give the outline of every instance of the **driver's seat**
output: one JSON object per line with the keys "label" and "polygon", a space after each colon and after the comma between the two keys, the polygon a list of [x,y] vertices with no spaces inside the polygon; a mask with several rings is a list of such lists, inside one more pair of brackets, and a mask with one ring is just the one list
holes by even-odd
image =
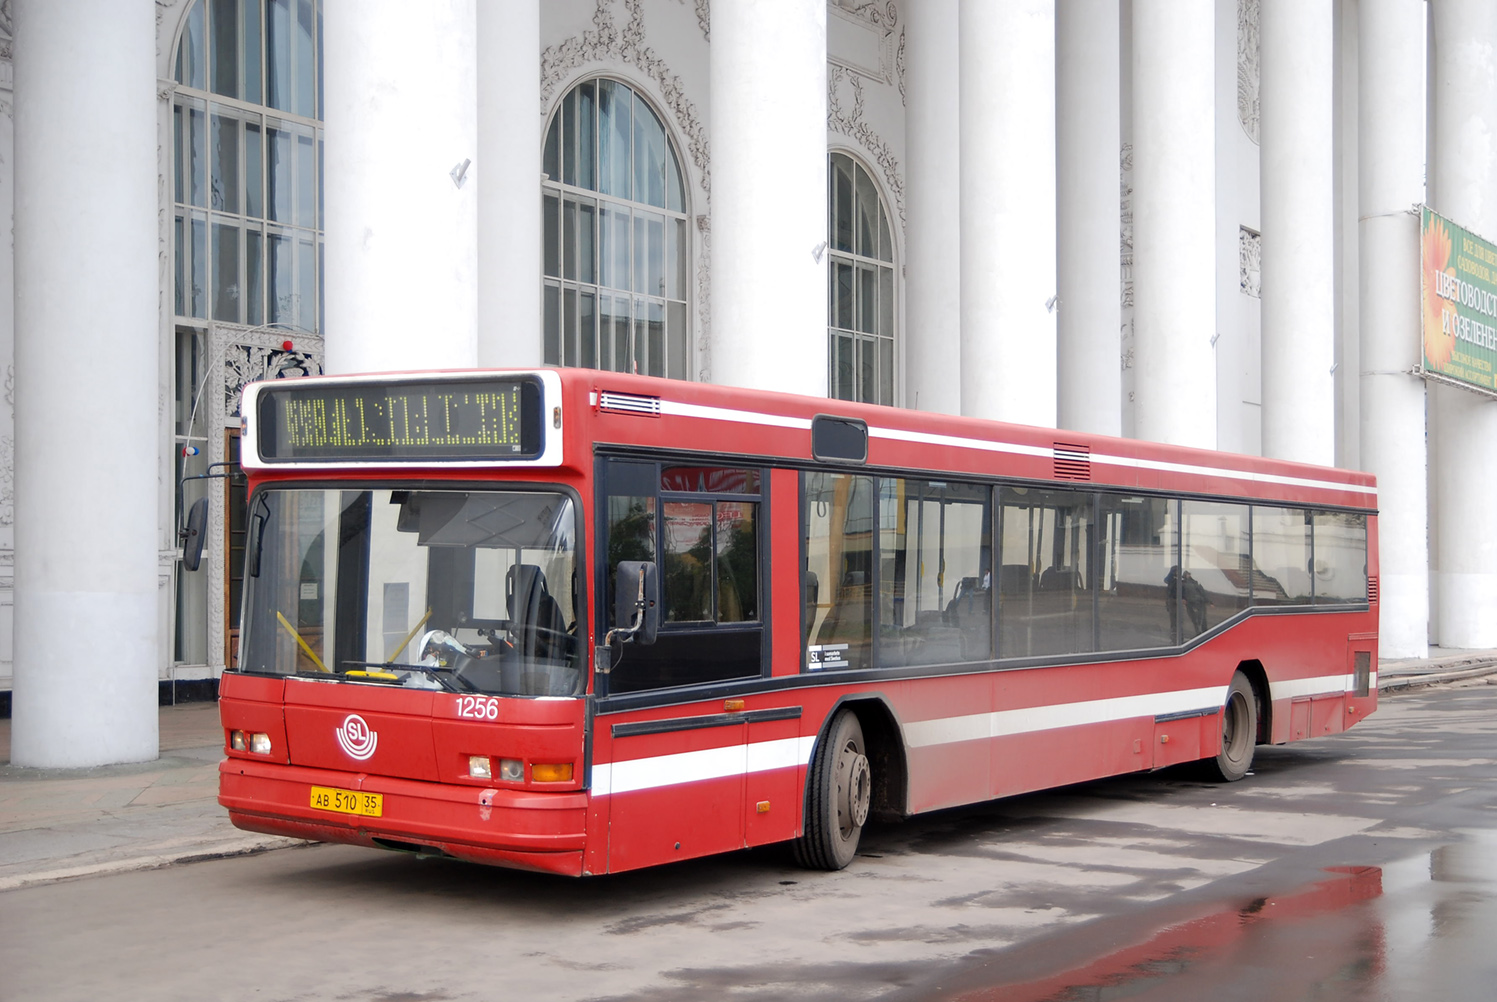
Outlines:
{"label": "driver's seat", "polygon": [[544,574],[537,565],[516,564],[506,574],[506,594],[511,633],[514,642],[524,656],[539,659],[559,659],[567,657],[567,624],[558,604],[548,591]]}

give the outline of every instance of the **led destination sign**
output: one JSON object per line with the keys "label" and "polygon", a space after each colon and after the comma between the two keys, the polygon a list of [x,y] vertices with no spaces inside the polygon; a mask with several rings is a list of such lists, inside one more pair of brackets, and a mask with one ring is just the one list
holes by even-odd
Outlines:
{"label": "led destination sign", "polygon": [[541,388],[535,378],[520,378],[368,384],[287,382],[261,390],[257,411],[259,454],[266,462],[324,461],[519,460],[535,458],[542,451]]}

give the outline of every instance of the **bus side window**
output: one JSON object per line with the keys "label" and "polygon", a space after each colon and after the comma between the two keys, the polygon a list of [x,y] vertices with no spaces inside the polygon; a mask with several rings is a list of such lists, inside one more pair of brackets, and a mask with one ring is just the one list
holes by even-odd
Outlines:
{"label": "bus side window", "polygon": [[1367,541],[1366,514],[1358,512],[1338,512],[1321,511],[1313,513],[1314,604],[1358,603],[1367,601]]}
{"label": "bus side window", "polygon": [[880,507],[879,558],[879,642],[877,659],[880,666],[905,666],[985,660],[991,656],[990,493],[988,487],[944,482],[882,478],[879,482]]}
{"label": "bus side window", "polygon": [[818,598],[806,608],[806,666],[807,670],[865,668],[871,664],[873,601],[873,550],[875,518],[874,478],[839,473],[807,472],[802,479],[802,517],[803,543],[806,562],[803,580],[813,575],[818,583]]}
{"label": "bus side window", "polygon": [[1184,614],[1178,615],[1183,637],[1189,639],[1219,625],[1248,607],[1252,578],[1248,537],[1248,505],[1227,502],[1185,500],[1182,504],[1182,574],[1180,599]]}
{"label": "bus side window", "polygon": [[1001,504],[1001,559],[1003,579],[1000,597],[1000,656],[1015,657],[1088,652],[1094,649],[1093,594],[1095,587],[1095,495],[1090,492],[1002,486],[999,492]]}
{"label": "bus side window", "polygon": [[1098,558],[1100,589],[1098,594],[1099,626],[1099,650],[1108,651],[1149,649],[1172,645],[1176,642],[1174,630],[1180,614],[1178,599],[1171,596],[1167,580],[1179,560],[1178,502],[1158,497],[1117,496],[1105,493],[1100,495],[1098,520],[1101,536]]}

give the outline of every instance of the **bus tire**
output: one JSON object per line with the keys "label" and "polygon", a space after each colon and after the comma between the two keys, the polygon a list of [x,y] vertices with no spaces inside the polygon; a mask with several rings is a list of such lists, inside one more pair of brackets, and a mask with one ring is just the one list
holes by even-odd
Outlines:
{"label": "bus tire", "polygon": [[1221,720],[1221,748],[1213,760],[1208,760],[1212,777],[1224,782],[1233,782],[1241,779],[1251,770],[1258,730],[1257,700],[1251,684],[1241,671],[1235,673],[1227,693]]}
{"label": "bus tire", "polygon": [[847,866],[854,858],[871,803],[872,778],[862,729],[856,714],[843,709],[829,727],[827,739],[816,752],[807,779],[806,817],[802,836],[793,843],[794,858],[799,865],[811,869],[838,870]]}

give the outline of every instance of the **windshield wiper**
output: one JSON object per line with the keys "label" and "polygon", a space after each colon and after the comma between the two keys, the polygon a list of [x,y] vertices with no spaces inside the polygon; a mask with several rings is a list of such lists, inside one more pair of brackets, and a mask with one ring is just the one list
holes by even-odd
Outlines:
{"label": "windshield wiper", "polygon": [[[387,670],[419,671],[434,676],[444,689],[456,693],[480,691],[466,679],[454,674],[455,669],[444,666],[433,666],[417,664],[390,662],[374,662],[346,659],[340,664]],[[456,682],[462,682],[462,687],[457,686]]]}

